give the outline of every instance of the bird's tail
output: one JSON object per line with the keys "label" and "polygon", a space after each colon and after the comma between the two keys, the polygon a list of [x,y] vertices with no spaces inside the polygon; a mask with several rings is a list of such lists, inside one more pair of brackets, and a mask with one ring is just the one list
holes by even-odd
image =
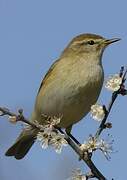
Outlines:
{"label": "bird's tail", "polygon": [[13,156],[17,159],[22,159],[27,153],[35,141],[37,132],[34,130],[26,129],[26,130],[24,129],[17,139],[15,143],[9,148],[5,154],[7,156]]}

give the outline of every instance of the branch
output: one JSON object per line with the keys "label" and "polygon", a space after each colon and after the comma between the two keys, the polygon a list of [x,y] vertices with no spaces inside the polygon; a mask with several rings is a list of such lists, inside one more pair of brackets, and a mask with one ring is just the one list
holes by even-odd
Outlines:
{"label": "branch", "polygon": [[127,68],[126,68],[124,72],[124,67],[121,67],[119,75],[120,75],[121,78],[122,76],[122,82],[120,86],[120,89],[119,90],[112,93],[111,101],[110,102],[107,109],[106,108],[104,105],[103,107],[105,114],[105,115],[98,129],[97,130],[97,131],[94,137],[97,138],[98,138],[104,129],[106,129],[107,125],[106,126],[106,121],[109,115],[113,105],[116,100],[118,96],[118,95],[122,94],[120,95],[126,95],[127,93],[127,89],[126,91],[125,86],[124,84],[126,80]]}
{"label": "branch", "polygon": [[[106,180],[106,179],[103,175],[97,168],[91,159],[92,155],[92,154],[87,151],[83,152],[80,147],[80,144],[75,142],[70,138],[72,137],[68,135],[63,131],[59,128],[55,128],[60,131],[60,133],[64,134],[66,140],[73,150],[77,153],[80,158],[81,159],[85,162],[90,169],[90,171],[86,176],[87,179],[94,178],[94,177],[100,180]],[[127,69],[126,68],[124,72],[124,67],[121,67],[120,73],[120,77],[122,77],[122,82],[120,86],[120,89],[112,94],[112,97],[107,109],[105,108],[107,107],[103,106],[104,112],[105,110],[105,115],[100,125],[95,134],[94,138],[98,138],[104,129],[111,126],[111,124],[110,123],[106,123],[106,121],[109,115],[113,105],[117,98],[119,94],[123,95],[127,95],[127,91],[124,84],[126,80]],[[14,113],[9,111],[9,109],[0,107],[0,116],[4,116],[7,115],[13,117],[14,117],[15,122],[19,122],[17,121],[23,122],[38,130],[38,132],[42,132],[42,126],[33,122],[32,122],[25,118],[23,114],[23,110],[21,108],[18,112],[18,114]]]}
{"label": "branch", "polygon": [[19,115],[18,113],[18,115],[12,112],[10,112],[8,108],[0,107],[0,113],[1,111],[0,115],[1,114],[0,116],[4,116],[6,115],[17,118],[15,120],[15,122],[21,121],[19,122],[23,122],[33,127],[34,128],[39,129],[37,130],[41,131],[40,127],[35,124],[36,123],[31,122],[24,117],[23,114],[23,110],[21,109],[18,110]]}
{"label": "branch", "polygon": [[90,178],[96,177],[97,178],[100,180],[106,180],[106,179],[102,174],[97,168],[92,161],[91,158],[90,154],[87,152],[83,153],[78,144],[74,143],[73,140],[69,137],[70,136],[66,134],[60,129],[57,129],[63,134],[65,134],[65,136],[66,139],[68,143],[75,152],[79,155],[80,159],[82,159],[87,165],[90,169],[91,171],[92,172],[88,173],[90,175],[87,175],[87,179]]}
{"label": "branch", "polygon": [[[88,178],[95,177],[99,179],[100,180],[106,180],[106,179],[102,174],[96,167],[92,161],[88,152],[83,153],[80,148],[79,145],[78,145],[74,142],[73,141],[69,136],[70,135],[65,134],[65,132],[64,132],[59,128],[57,128],[61,133],[65,135],[65,138],[68,143],[71,147],[79,156],[88,166],[91,170],[91,172],[88,177]],[[4,108],[0,107],[1,116],[9,115],[10,116],[15,117],[16,122],[20,121],[25,123],[38,130],[38,131],[42,131],[41,126],[36,125],[35,123],[31,122],[24,117],[23,114],[23,110],[20,109],[18,112],[18,115],[12,112],[11,112],[6,108]]]}

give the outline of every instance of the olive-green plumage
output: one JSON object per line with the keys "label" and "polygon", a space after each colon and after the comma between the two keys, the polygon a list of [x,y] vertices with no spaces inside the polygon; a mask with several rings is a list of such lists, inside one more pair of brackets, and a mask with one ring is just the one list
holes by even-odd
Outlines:
{"label": "olive-green plumage", "polygon": [[[31,121],[37,120],[40,124],[44,124],[46,120],[42,118],[42,113],[51,116],[57,116],[61,115],[62,118],[58,127],[65,128],[68,133],[71,131],[72,126],[83,118],[90,110],[91,105],[95,104],[99,96],[103,83],[104,78],[104,74],[101,60],[103,52],[106,46],[110,44],[119,40],[120,39],[115,39],[107,40],[100,36],[93,34],[83,34],[74,38],[65,49],[58,60],[52,65],[47,73],[44,78],[39,89],[36,100],[34,110],[32,114]],[[13,156],[17,159],[23,158],[29,150],[34,142],[36,138],[37,131],[23,130],[23,131],[18,138],[14,144],[6,153],[7,156]]]}

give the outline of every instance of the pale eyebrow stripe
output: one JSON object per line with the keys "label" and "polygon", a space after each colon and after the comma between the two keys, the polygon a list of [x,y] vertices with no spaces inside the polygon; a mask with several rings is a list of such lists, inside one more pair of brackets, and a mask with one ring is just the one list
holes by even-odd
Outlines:
{"label": "pale eyebrow stripe", "polygon": [[[81,41],[82,40],[73,42],[73,45],[84,43],[89,41],[91,40],[83,40]],[[90,39],[92,40],[96,43],[97,43],[101,40],[100,39],[96,40]]]}

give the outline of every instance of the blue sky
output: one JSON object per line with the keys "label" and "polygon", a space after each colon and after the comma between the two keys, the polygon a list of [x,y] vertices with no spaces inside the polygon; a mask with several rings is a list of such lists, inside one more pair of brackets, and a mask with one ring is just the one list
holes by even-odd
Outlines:
{"label": "blue sky", "polygon": [[[0,0],[0,80],[1,84],[0,91],[0,106],[5,106],[16,112],[18,108],[23,108],[25,116],[29,117],[32,111],[37,91],[42,78],[50,66],[59,56],[62,51],[73,37],[81,33],[89,32],[99,34],[107,38],[119,37],[123,40],[107,48],[103,57],[103,63],[105,71],[105,77],[118,72],[122,65],[126,65],[127,29],[126,22],[127,12],[126,8],[127,4],[126,0],[110,0],[105,1],[99,0],[94,1],[92,0],[66,0],[62,1],[56,0],[51,1],[49,0]],[[22,160],[18,161],[13,158],[4,157],[5,150],[12,144],[22,128],[20,124],[15,126],[10,124],[6,118],[0,118],[0,180],[7,180],[11,179],[16,180],[35,180],[64,180],[70,175],[72,170],[78,167],[85,171],[88,170],[84,163],[78,161],[78,156],[74,153],[70,147],[64,148],[61,155],[57,155],[51,148],[45,151],[36,143],[26,157]],[[127,97],[119,97],[117,100],[111,113],[109,119],[113,124],[113,128],[105,133],[106,134],[110,133],[115,140],[114,147],[116,153],[113,153],[109,162],[104,158],[102,154],[97,152],[94,158],[96,164],[107,178],[108,179],[115,178],[113,179],[121,180],[126,179],[126,154],[127,150],[126,139],[126,129],[127,125],[126,118],[126,109]],[[73,134],[82,142],[90,134],[95,132],[98,124],[92,120],[89,115],[73,128]],[[103,89],[99,99],[99,103],[106,104],[109,102],[111,94],[107,90]]]}

